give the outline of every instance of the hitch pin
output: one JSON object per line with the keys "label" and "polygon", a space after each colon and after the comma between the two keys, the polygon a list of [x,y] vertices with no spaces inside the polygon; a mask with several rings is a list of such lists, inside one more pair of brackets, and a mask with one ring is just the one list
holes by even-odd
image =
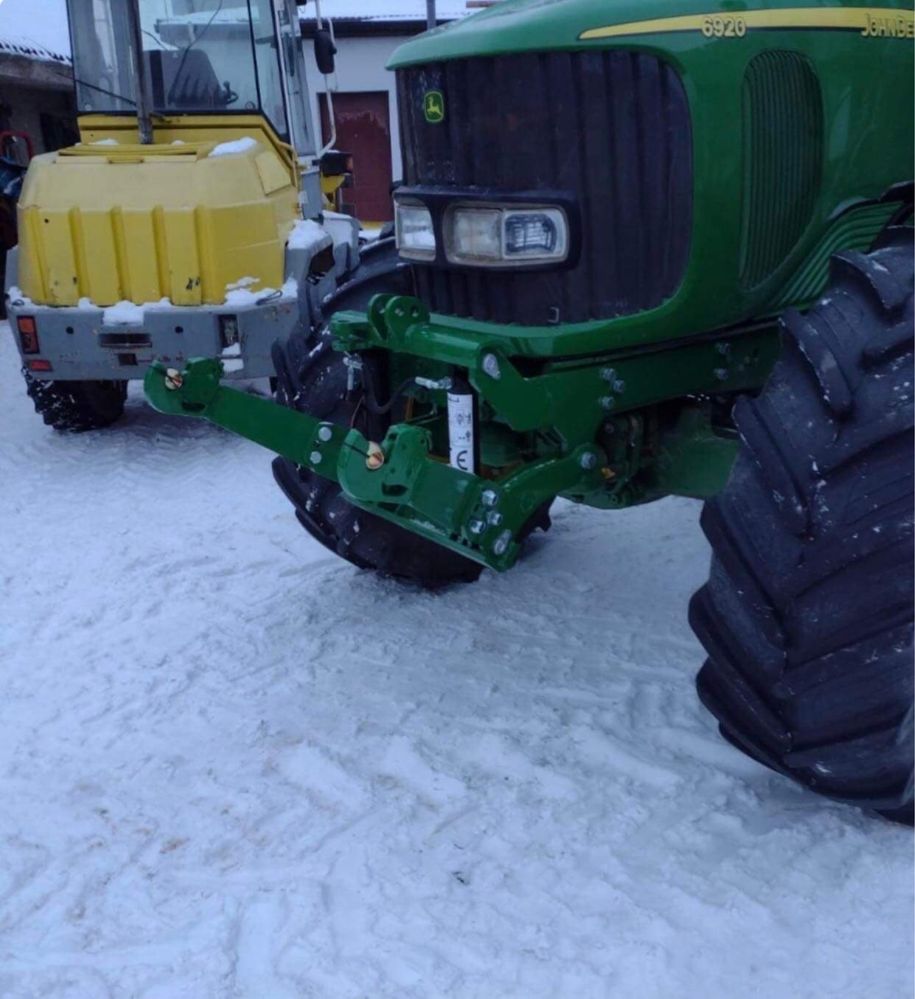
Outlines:
{"label": "hitch pin", "polygon": [[385,454],[381,447],[376,442],[369,442],[366,457],[366,466],[371,472],[379,469],[385,464]]}

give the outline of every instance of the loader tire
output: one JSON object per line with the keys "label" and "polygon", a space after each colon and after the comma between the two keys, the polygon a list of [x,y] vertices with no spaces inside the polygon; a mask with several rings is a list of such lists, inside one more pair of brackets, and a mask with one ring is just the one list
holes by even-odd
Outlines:
{"label": "loader tire", "polygon": [[728,740],[756,760],[823,795],[911,823],[913,811],[913,584],[912,573],[913,285],[912,230],[882,239],[883,247],[869,254],[847,252],[832,258],[830,292],[805,315],[790,310],[783,318],[783,353],[761,395],[739,400],[734,414],[741,438],[740,453],[725,489],[704,507],[701,524],[713,550],[710,580],[691,600],[690,621],[709,657],[698,675],[698,694]]}
{"label": "loader tire", "polygon": [[76,433],[105,428],[116,422],[123,414],[127,391],[127,381],[42,381],[32,378],[26,371],[24,375],[28,393],[38,413],[47,425],[59,431]]}
{"label": "loader tire", "polygon": [[[459,582],[474,582],[482,572],[480,565],[405,529],[353,506],[337,484],[281,457],[273,461],[274,478],[294,507],[296,516],[306,531],[328,549],[358,567],[433,589]],[[333,423],[356,426],[372,440],[380,441],[388,425],[399,416],[396,406],[390,417],[368,415],[359,393],[347,393],[347,372],[343,356],[332,348],[326,323],[315,329],[300,329],[282,346],[274,347],[274,363],[278,374],[277,401]],[[411,294],[413,290],[409,269],[398,265],[392,241],[388,247],[375,247],[353,279],[324,310],[327,316],[345,309],[365,310],[372,296],[381,292]]]}

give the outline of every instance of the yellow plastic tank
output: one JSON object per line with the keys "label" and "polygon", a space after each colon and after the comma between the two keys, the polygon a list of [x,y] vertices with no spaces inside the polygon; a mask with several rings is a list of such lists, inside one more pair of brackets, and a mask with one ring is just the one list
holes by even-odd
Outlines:
{"label": "yellow plastic tank", "polygon": [[83,144],[33,159],[20,198],[19,286],[35,303],[72,307],[85,298],[100,306],[125,300],[143,304],[169,298],[174,305],[222,304],[228,286],[251,277],[262,287],[280,288],[284,281],[285,243],[298,215],[297,167],[291,149],[278,142],[259,117],[250,121],[217,119],[209,126],[197,116],[193,128],[182,127],[180,121],[156,125],[156,145],[138,145],[129,119],[82,121]]}

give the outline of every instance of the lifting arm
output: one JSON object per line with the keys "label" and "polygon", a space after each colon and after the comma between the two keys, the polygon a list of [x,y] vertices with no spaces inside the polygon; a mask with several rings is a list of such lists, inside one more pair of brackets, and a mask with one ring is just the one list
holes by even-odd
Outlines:
{"label": "lifting arm", "polygon": [[219,360],[193,359],[181,373],[156,361],[148,370],[144,387],[150,404],[161,413],[201,418],[252,441],[341,485],[346,496],[355,505],[498,571],[506,570],[515,563],[527,523],[543,503],[568,490],[591,491],[601,484],[600,464],[593,446],[583,446],[562,457],[546,458],[526,464],[497,480],[488,480],[450,466],[430,453],[431,439],[427,430],[406,424],[392,425],[381,444],[368,441],[358,430],[345,428],[220,384],[223,369]]}

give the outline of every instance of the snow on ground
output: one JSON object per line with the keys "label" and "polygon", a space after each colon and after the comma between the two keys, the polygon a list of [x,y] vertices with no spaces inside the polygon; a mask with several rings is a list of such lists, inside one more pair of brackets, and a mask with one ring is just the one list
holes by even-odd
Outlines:
{"label": "snow on ground", "polygon": [[693,695],[693,677],[702,657],[684,619],[688,597],[704,576],[708,555],[693,502],[672,501],[616,515],[560,506],[554,530],[513,573],[439,595],[423,594],[358,572],[309,541],[271,480],[266,453],[203,424],[156,416],[134,391],[125,422],[109,432],[74,438],[55,435],[29,410],[7,328],[0,333],[0,581],[0,995],[5,999],[377,999],[381,997],[702,999],[901,999],[912,994],[912,833],[816,798],[747,760],[721,741]]}

